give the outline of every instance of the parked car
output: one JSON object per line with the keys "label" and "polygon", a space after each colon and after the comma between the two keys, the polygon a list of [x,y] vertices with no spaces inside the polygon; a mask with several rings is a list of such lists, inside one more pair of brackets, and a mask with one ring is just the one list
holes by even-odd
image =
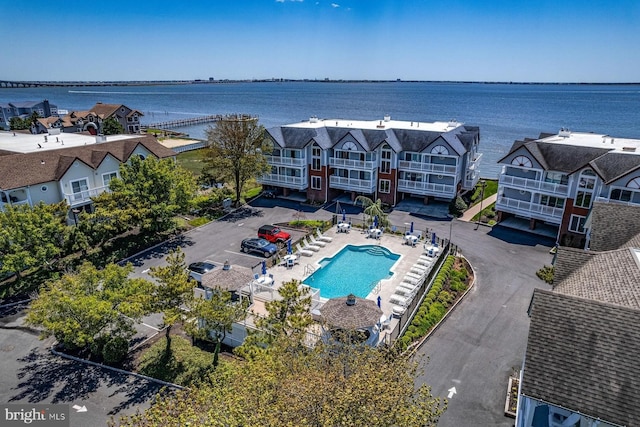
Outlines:
{"label": "parked car", "polygon": [[262,254],[265,258],[270,256],[276,253],[278,249],[276,245],[262,238],[246,238],[241,243],[241,250],[246,253],[251,252],[256,252]]}
{"label": "parked car", "polygon": [[189,277],[193,278],[196,282],[201,282],[203,275],[208,272],[214,269],[216,265],[210,261],[199,261],[201,262],[196,262],[189,264],[188,268],[189,272]]}
{"label": "parked car", "polygon": [[269,242],[283,245],[287,240],[291,239],[291,235],[287,232],[283,231],[278,227],[274,225],[264,225],[259,228],[258,233],[258,237],[268,240]]}

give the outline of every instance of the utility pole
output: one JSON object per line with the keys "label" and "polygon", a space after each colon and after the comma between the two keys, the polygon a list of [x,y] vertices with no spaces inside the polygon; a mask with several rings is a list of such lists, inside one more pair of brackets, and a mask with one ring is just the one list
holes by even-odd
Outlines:
{"label": "utility pole", "polygon": [[475,230],[478,230],[480,223],[482,215],[483,206],[484,192],[486,184],[486,180],[481,180],[480,183],[481,187],[481,191],[480,210],[478,219]]}

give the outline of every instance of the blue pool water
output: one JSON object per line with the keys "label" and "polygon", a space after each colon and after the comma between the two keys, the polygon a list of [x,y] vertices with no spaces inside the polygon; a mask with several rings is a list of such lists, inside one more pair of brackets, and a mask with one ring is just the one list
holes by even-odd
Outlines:
{"label": "blue pool water", "polygon": [[375,245],[356,246],[348,245],[333,257],[323,258],[319,263],[321,267],[302,282],[307,285],[320,290],[320,296],[327,299],[345,296],[351,293],[365,299],[378,281],[392,276],[390,269],[401,256],[391,252],[386,248]]}

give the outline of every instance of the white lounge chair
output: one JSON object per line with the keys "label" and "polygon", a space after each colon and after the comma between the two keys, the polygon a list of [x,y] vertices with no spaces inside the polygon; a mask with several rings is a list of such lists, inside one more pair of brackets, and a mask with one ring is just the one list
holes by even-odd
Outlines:
{"label": "white lounge chair", "polygon": [[406,307],[401,306],[397,305],[394,305],[392,308],[393,315],[394,315],[399,317],[403,315],[406,310]]}
{"label": "white lounge chair", "polygon": [[303,249],[300,244],[301,243],[297,243],[296,246],[297,253],[298,253],[305,256],[313,256],[313,252],[310,250]]}
{"label": "white lounge chair", "polygon": [[332,242],[333,238],[326,236],[321,233],[320,229],[317,229],[317,238],[319,241],[323,241],[328,243]]}
{"label": "white lounge chair", "polygon": [[425,255],[421,255],[417,262],[417,264],[428,266],[430,267],[433,263],[433,258],[429,257]]}
{"label": "white lounge chair", "polygon": [[415,265],[411,267],[410,272],[413,273],[422,275],[426,273],[428,270],[429,269],[424,266],[420,265]]}
{"label": "white lounge chair", "polygon": [[409,283],[413,285],[417,285],[420,283],[420,279],[418,278],[410,277],[406,276],[403,278],[403,282],[405,282]]}
{"label": "white lounge chair", "polygon": [[326,246],[327,242],[316,240],[314,236],[312,235],[308,236],[308,237],[311,243],[312,244],[317,246],[324,247]]}
{"label": "white lounge chair", "polygon": [[410,273],[406,273],[405,277],[409,277],[411,278],[418,279],[418,280],[423,278],[423,276],[422,274],[418,274],[409,272]]}
{"label": "white lounge chair", "polygon": [[414,287],[406,287],[402,285],[400,285],[395,288],[395,294],[399,294],[405,296],[412,296],[414,293],[416,288]]}
{"label": "white lounge chair", "polygon": [[390,302],[396,304],[406,307],[409,303],[410,299],[397,294],[392,294],[390,298]]}
{"label": "white lounge chair", "polygon": [[310,244],[306,238],[305,237],[302,241],[304,244],[304,249],[309,250],[316,252],[320,250],[321,249],[320,246]]}

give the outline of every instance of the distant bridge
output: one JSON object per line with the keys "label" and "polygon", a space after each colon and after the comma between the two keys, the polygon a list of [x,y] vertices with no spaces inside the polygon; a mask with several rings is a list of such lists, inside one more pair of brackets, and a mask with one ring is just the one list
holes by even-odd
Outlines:
{"label": "distant bridge", "polygon": [[197,82],[192,80],[158,81],[75,81],[16,81],[0,80],[0,88],[20,88],[43,87],[76,87],[99,86],[138,86],[161,85],[172,85],[191,84]]}

